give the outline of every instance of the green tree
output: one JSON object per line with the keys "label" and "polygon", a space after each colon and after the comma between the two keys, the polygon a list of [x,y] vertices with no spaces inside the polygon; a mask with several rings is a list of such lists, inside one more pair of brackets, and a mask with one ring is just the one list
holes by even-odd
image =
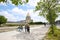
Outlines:
{"label": "green tree", "polygon": [[3,16],[0,15],[0,27],[2,23],[3,24],[7,22],[7,19]]}
{"label": "green tree", "polygon": [[58,16],[58,14],[60,11],[60,6],[59,2],[60,2],[59,0],[40,0],[37,4],[35,11],[40,11],[39,14],[40,15],[41,15],[46,18],[51,25],[52,32],[51,30],[52,34],[54,34],[54,29],[55,21]]}
{"label": "green tree", "polygon": [[[10,0],[13,4],[17,5],[20,4],[26,3],[30,0],[21,1],[23,0]],[[7,3],[9,1],[7,0],[0,0],[0,2]]]}

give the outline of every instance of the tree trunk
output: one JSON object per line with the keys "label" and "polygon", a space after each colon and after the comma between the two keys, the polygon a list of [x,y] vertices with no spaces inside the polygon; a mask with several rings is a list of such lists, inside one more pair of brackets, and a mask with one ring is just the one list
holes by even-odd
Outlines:
{"label": "tree trunk", "polygon": [[53,23],[51,29],[52,27],[52,34],[54,34],[54,28]]}
{"label": "tree trunk", "polygon": [[56,25],[55,24],[51,24],[51,33],[54,34],[56,32],[53,30],[56,30]]}

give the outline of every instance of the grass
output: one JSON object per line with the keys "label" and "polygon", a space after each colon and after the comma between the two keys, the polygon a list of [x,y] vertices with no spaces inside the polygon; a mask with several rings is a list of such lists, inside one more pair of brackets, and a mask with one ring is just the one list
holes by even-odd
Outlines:
{"label": "grass", "polygon": [[48,33],[44,39],[45,40],[60,40],[60,29],[57,29],[54,25],[54,34],[51,33],[51,28],[50,28]]}

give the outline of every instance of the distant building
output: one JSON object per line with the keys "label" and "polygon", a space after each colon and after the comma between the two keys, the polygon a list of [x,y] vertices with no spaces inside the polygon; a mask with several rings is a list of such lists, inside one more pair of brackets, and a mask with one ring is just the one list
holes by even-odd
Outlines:
{"label": "distant building", "polygon": [[8,22],[5,24],[20,24],[18,25],[23,24],[24,24],[28,23],[33,22],[33,21],[30,16],[29,13],[26,15],[26,19],[24,20],[19,21],[15,22]]}
{"label": "distant building", "polygon": [[33,21],[30,16],[29,13],[28,13],[26,17],[26,23],[28,23],[33,22]]}

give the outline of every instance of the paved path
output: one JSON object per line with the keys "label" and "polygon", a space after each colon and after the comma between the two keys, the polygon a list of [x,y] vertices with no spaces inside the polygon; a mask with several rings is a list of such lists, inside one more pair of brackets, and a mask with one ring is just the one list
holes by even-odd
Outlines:
{"label": "paved path", "polygon": [[[43,25],[39,25],[39,26],[33,27],[31,28],[31,30],[30,30],[31,32],[30,33],[27,33],[23,31],[23,32],[20,32],[15,30],[14,31],[10,31],[10,32],[4,32],[4,33],[0,33],[0,40],[42,40],[49,28],[49,26],[44,27]],[[39,27],[40,26],[40,27]]]}

